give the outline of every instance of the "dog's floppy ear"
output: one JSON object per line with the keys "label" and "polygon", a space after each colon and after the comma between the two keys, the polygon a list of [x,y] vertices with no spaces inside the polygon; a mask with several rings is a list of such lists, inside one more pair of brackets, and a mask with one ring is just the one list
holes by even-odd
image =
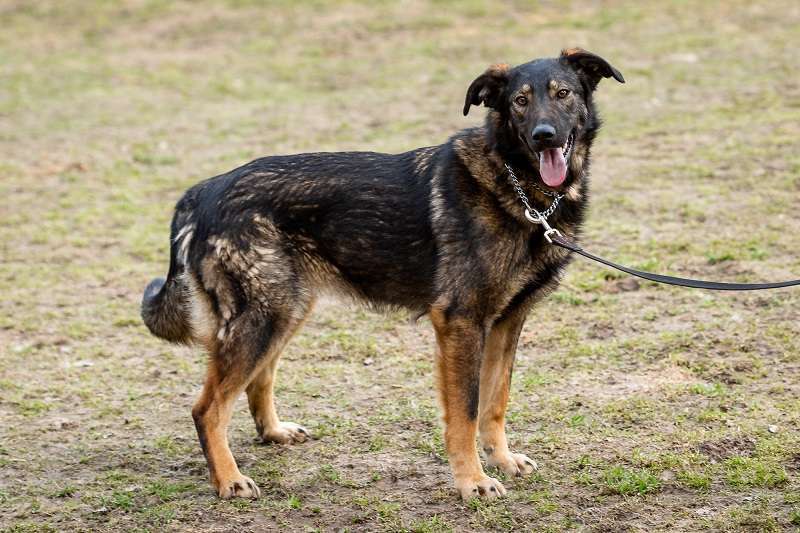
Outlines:
{"label": "dog's floppy ear", "polygon": [[596,88],[599,82],[603,78],[613,78],[621,83],[626,83],[621,73],[604,59],[597,55],[580,48],[570,48],[562,51],[559,59],[586,77],[592,90]]}
{"label": "dog's floppy ear", "polygon": [[509,65],[505,64],[496,64],[490,66],[486,71],[472,82],[467,92],[463,112],[465,116],[468,114],[469,110],[472,105],[479,106],[482,102],[487,107],[495,108],[498,106],[500,97],[508,82]]}

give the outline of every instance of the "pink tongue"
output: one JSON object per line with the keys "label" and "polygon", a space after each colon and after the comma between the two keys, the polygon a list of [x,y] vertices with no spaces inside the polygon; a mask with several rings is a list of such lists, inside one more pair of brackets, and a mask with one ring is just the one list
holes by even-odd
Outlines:
{"label": "pink tongue", "polygon": [[562,184],[566,177],[566,163],[561,148],[544,149],[540,154],[539,167],[541,177],[545,184],[551,187],[556,187]]}

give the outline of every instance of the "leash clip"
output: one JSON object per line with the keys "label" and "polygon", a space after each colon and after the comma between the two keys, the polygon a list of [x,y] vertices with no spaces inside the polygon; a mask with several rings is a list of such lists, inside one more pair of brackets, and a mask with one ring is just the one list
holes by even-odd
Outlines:
{"label": "leash clip", "polygon": [[[550,227],[545,218],[541,213],[534,209],[525,209],[524,214],[528,221],[534,224],[542,224],[546,226],[545,230],[550,228]],[[533,211],[534,215],[530,212]]]}
{"label": "leash clip", "polygon": [[535,216],[531,211],[532,210],[526,209],[524,213],[526,218],[532,223],[537,224],[541,224],[544,230],[544,237],[548,243],[552,244],[552,237],[557,236],[562,237],[561,233],[556,229],[551,227],[543,215],[534,209]]}
{"label": "leash clip", "polygon": [[562,237],[561,233],[557,229],[553,228],[549,228],[551,229],[545,231],[544,236],[548,243],[552,244],[553,242],[553,238],[552,236]]}

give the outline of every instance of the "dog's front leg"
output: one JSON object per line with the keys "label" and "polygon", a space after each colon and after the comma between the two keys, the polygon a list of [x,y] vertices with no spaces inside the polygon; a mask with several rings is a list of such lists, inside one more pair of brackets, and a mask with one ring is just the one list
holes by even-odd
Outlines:
{"label": "dog's front leg", "polygon": [[523,476],[531,473],[538,467],[533,460],[520,453],[513,453],[509,450],[505,430],[505,416],[508,400],[513,365],[519,336],[526,316],[527,308],[523,308],[494,324],[488,336],[481,368],[479,412],[479,431],[480,441],[487,458],[487,465],[501,468],[508,476]]}
{"label": "dog's front leg", "polygon": [[443,411],[445,444],[456,487],[464,500],[475,497],[494,498],[505,494],[506,490],[498,480],[486,476],[481,466],[476,447],[477,421],[479,404],[480,370],[486,335],[484,327],[472,320],[462,317],[447,317],[445,311],[433,310],[430,315],[436,332],[438,346],[437,369],[437,384]]}

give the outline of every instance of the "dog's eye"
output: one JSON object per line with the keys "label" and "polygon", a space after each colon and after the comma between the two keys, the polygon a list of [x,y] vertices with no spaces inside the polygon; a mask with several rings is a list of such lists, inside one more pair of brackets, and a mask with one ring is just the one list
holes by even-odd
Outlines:
{"label": "dog's eye", "polygon": [[524,106],[528,104],[528,99],[524,96],[517,96],[515,99],[516,104],[520,106]]}
{"label": "dog's eye", "polygon": [[571,92],[567,89],[562,89],[557,92],[557,97],[560,99],[566,98],[569,94]]}

